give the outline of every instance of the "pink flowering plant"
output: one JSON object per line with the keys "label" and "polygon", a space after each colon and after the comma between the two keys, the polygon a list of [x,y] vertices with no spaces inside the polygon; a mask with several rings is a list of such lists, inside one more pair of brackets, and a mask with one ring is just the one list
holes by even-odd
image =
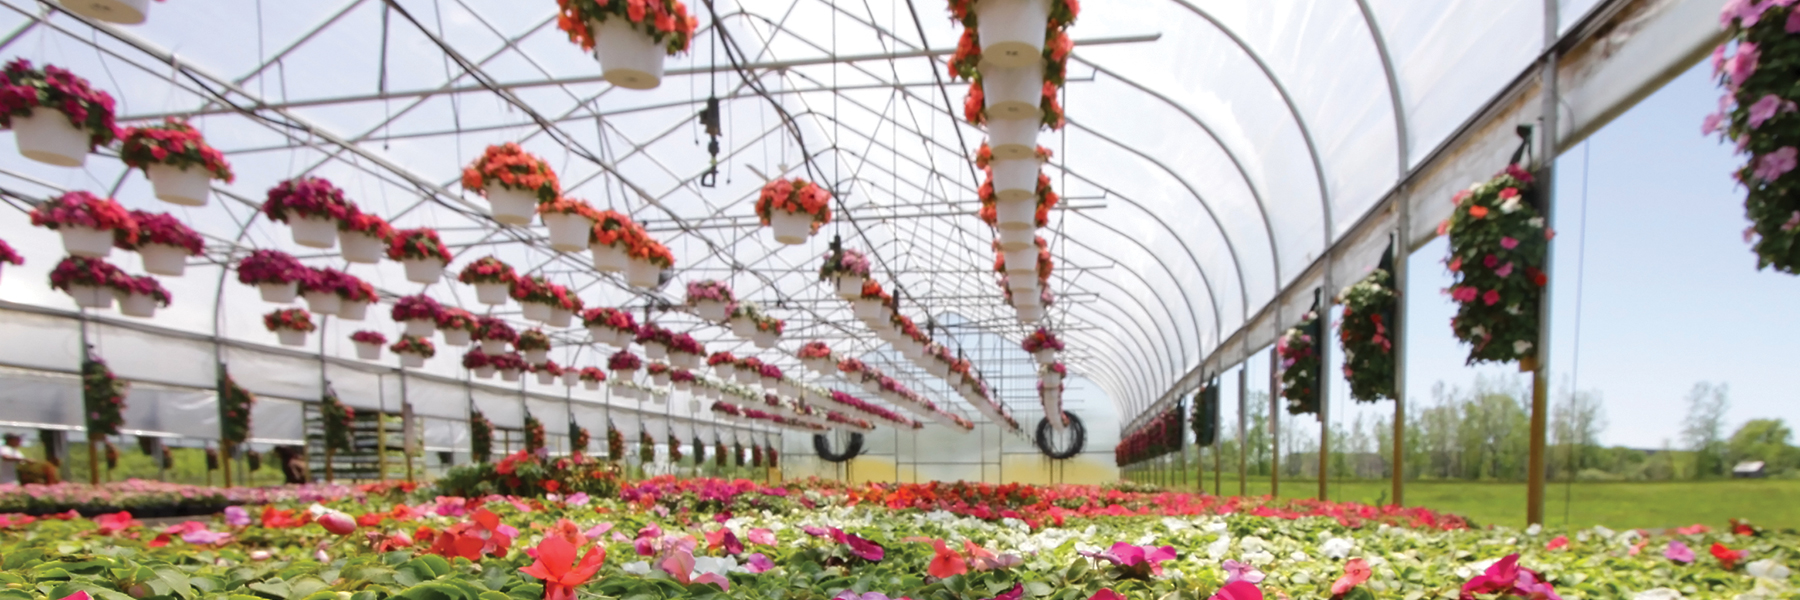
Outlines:
{"label": "pink flowering plant", "polygon": [[387,341],[386,336],[378,332],[369,330],[361,330],[351,334],[350,338],[353,342],[380,345],[386,345]]}
{"label": "pink flowering plant", "polygon": [[1044,328],[1039,328],[1031,334],[1022,342],[1021,347],[1026,353],[1035,353],[1042,350],[1049,350],[1059,352],[1063,351],[1065,347],[1054,333]]}
{"label": "pink flowering plant", "polygon": [[271,220],[285,223],[298,216],[341,222],[349,216],[352,206],[344,197],[343,192],[326,179],[308,176],[284,181],[270,189],[261,210]]}
{"label": "pink flowering plant", "polygon": [[851,249],[843,249],[838,251],[827,252],[820,270],[820,280],[824,281],[843,276],[851,276],[868,277],[870,273],[870,262],[866,255],[859,250]]}
{"label": "pink flowering plant", "polygon": [[158,305],[165,307],[169,306],[172,300],[170,293],[161,285],[159,280],[152,276],[131,276],[121,274],[112,278],[110,286],[121,293],[150,296]]}
{"label": "pink flowering plant", "polygon": [[1392,277],[1386,269],[1376,268],[1366,277],[1343,291],[1337,300],[1344,307],[1338,335],[1344,351],[1343,375],[1350,385],[1351,396],[1360,402],[1372,402],[1394,397],[1395,369],[1393,318],[1397,311],[1399,294],[1392,284]]}
{"label": "pink flowering plant", "polygon": [[276,250],[256,250],[240,261],[237,268],[239,282],[248,285],[273,284],[282,284],[300,281],[310,270],[290,255]]}
{"label": "pink flowering plant", "polygon": [[803,345],[797,354],[800,359],[830,359],[832,355],[830,347],[823,341],[814,340]]}
{"label": "pink flowering plant", "polygon": [[130,167],[145,170],[152,165],[166,165],[182,169],[196,168],[207,172],[212,178],[230,183],[234,180],[234,175],[222,152],[207,144],[202,134],[185,121],[171,117],[162,124],[123,129],[123,141],[120,152],[120,159]]}
{"label": "pink flowering plant", "polygon": [[138,233],[138,226],[131,214],[113,199],[99,197],[84,191],[72,191],[40,204],[30,211],[31,225],[57,230],[66,227],[85,227],[90,229],[114,231],[115,237],[120,243],[135,244]]}
{"label": "pink flowering plant", "polygon": [[811,218],[811,232],[816,233],[823,224],[830,222],[832,214],[830,208],[832,195],[820,185],[801,179],[778,179],[769,182],[762,188],[755,206],[755,211],[764,226],[768,226],[775,211],[804,214]]}
{"label": "pink flowering plant", "polygon": [[128,277],[123,271],[101,259],[81,257],[65,257],[49,274],[50,284],[53,289],[69,292],[72,286],[112,287],[116,279]]}
{"label": "pink flowering plant", "polygon": [[29,116],[35,108],[46,108],[65,114],[72,124],[88,133],[90,148],[109,145],[118,137],[118,128],[115,122],[114,99],[106,92],[93,89],[87,81],[64,69],[51,65],[37,70],[27,59],[19,58],[8,63],[0,77],[0,127],[12,128],[12,118]]}
{"label": "pink flowering plant", "polygon": [[1724,92],[1719,101],[1719,110],[1704,117],[1703,133],[1716,133],[1735,142],[1737,152],[1746,159],[1733,176],[1747,189],[1745,206],[1750,225],[1743,234],[1758,258],[1758,269],[1772,267],[1785,273],[1800,274],[1800,182],[1792,173],[1800,159],[1800,109],[1795,102],[1800,96],[1793,83],[1800,73],[1800,8],[1792,0],[1732,0],[1725,2],[1719,21],[1729,38],[1712,52],[1713,73]]}
{"label": "pink flowering plant", "polygon": [[1317,414],[1319,409],[1320,361],[1321,356],[1317,350],[1319,319],[1318,311],[1314,310],[1303,315],[1300,322],[1287,330],[1277,339],[1276,350],[1281,362],[1281,385],[1280,396],[1288,401],[1287,410],[1291,415],[1308,414]]}
{"label": "pink flowering plant", "polygon": [[1457,193],[1452,200],[1457,205],[1451,217],[1439,227],[1440,234],[1449,235],[1449,255],[1445,261],[1454,281],[1446,291],[1459,307],[1451,325],[1457,338],[1471,346],[1467,363],[1494,362],[1503,363],[1530,359],[1526,366],[1534,365],[1537,352],[1539,307],[1548,276],[1543,270],[1552,232],[1536,207],[1532,174],[1516,165],[1511,165],[1488,181]]}
{"label": "pink flowering plant", "polygon": [[622,350],[610,356],[608,360],[608,368],[614,371],[635,371],[641,368],[643,364],[640,358],[628,350]]}
{"label": "pink flowering plant", "polygon": [[669,341],[669,352],[674,353],[690,354],[692,355],[701,356],[706,354],[706,347],[691,335],[686,333],[681,333],[672,335]]}
{"label": "pink flowering plant", "polygon": [[506,263],[493,256],[488,256],[476,260],[463,268],[458,277],[458,281],[465,284],[498,284],[513,285],[518,278],[513,268]]}
{"label": "pink flowering plant", "polygon": [[721,302],[730,305],[736,303],[736,299],[730,284],[716,280],[708,279],[706,280],[689,282],[686,287],[687,292],[686,300],[689,305],[695,305],[702,301],[712,301]]}
{"label": "pink flowering plant", "polygon": [[435,323],[443,307],[435,300],[422,294],[401,297],[391,311],[391,316],[394,321],[401,322],[412,320],[428,320]]}
{"label": "pink flowering plant", "polygon": [[408,335],[404,335],[388,349],[397,354],[412,354],[428,358],[435,356],[435,346],[431,340],[420,337]]}
{"label": "pink flowering plant", "polygon": [[263,316],[265,328],[272,332],[287,330],[291,331],[310,332],[316,330],[316,325],[311,321],[309,313],[302,309],[291,308],[276,310]]}
{"label": "pink flowering plant", "polygon": [[24,265],[24,258],[17,253],[10,245],[3,240],[0,240],[0,263],[9,263],[15,265]]}
{"label": "pink flowering plant", "polygon": [[367,301],[373,299],[373,289],[371,285],[350,274],[330,268],[307,269],[300,280],[300,288],[302,292],[324,293],[332,294],[349,301]]}
{"label": "pink flowering plant", "polygon": [[479,324],[476,316],[464,309],[453,307],[443,307],[437,318],[437,325],[439,329],[446,330],[467,331],[472,333],[477,330]]}
{"label": "pink flowering plant", "polygon": [[390,241],[396,233],[395,229],[384,219],[377,215],[363,212],[355,205],[351,205],[345,218],[339,222],[339,230],[370,235],[384,242]]}
{"label": "pink flowering plant", "polygon": [[204,249],[204,241],[201,235],[168,213],[151,213],[140,210],[132,210],[130,214],[137,227],[137,233],[134,240],[128,242],[119,230],[115,230],[115,245],[126,250],[135,250],[143,246],[155,244],[176,247],[186,251],[190,257],[200,255]]}
{"label": "pink flowering plant", "polygon": [[619,309],[607,307],[599,307],[585,311],[581,314],[583,321],[584,327],[604,327],[635,335],[638,329],[638,325],[630,313]]}
{"label": "pink flowering plant", "polygon": [[484,317],[477,318],[477,326],[474,332],[473,339],[480,340],[500,341],[508,343],[516,343],[519,339],[518,333],[505,321],[495,317]]}
{"label": "pink flowering plant", "polygon": [[445,263],[449,263],[453,256],[441,240],[436,231],[428,228],[401,230],[395,233],[389,244],[387,255],[390,259],[398,261],[409,260],[440,260]]}
{"label": "pink flowering plant", "polygon": [[482,351],[478,348],[473,348],[465,353],[462,358],[462,366],[466,369],[472,370],[492,366],[492,357]]}

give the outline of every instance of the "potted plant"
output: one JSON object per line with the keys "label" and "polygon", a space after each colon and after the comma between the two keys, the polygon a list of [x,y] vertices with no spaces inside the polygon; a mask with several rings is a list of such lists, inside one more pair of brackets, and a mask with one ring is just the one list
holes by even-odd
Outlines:
{"label": "potted plant", "polygon": [[1438,230],[1449,237],[1448,269],[1452,272],[1453,283],[1445,291],[1459,307],[1450,324],[1457,338],[1471,346],[1468,363],[1520,361],[1521,371],[1536,370],[1539,312],[1547,276],[1543,270],[1552,234],[1536,205],[1532,174],[1517,165],[1510,165],[1492,179],[1455,194],[1456,209]]}
{"label": "potted plant", "polygon": [[[560,367],[560,375],[561,383],[566,387],[572,388],[579,384],[580,380],[580,370],[572,366],[568,367]],[[576,445],[577,448],[585,447],[585,443]],[[571,421],[571,425],[575,424]],[[585,436],[585,429],[583,433]]]}
{"label": "potted plant", "polygon": [[1280,396],[1288,400],[1287,410],[1290,415],[1309,414],[1319,414],[1319,382],[1321,366],[1314,335],[1319,325],[1319,315],[1315,309],[1302,316],[1301,321],[1277,339],[1276,350],[1281,362],[1281,383]]}
{"label": "potted plant", "polygon": [[738,304],[733,312],[729,321],[733,334],[740,338],[748,340],[753,339],[757,330],[757,323],[765,317],[759,305],[753,302],[743,302]]}
{"label": "potted plant", "polygon": [[467,190],[481,194],[489,200],[494,219],[507,225],[524,226],[531,224],[537,204],[554,202],[561,196],[560,185],[554,172],[541,158],[525,152],[518,144],[509,142],[503,145],[486,147],[485,153],[463,171],[462,186]]}
{"label": "potted plant", "polygon": [[775,347],[785,328],[785,321],[770,316],[766,316],[756,322],[756,331],[754,335],[754,343],[758,348],[769,349]]}
{"label": "potted plant", "polygon": [[561,252],[577,252],[589,249],[593,228],[598,220],[598,212],[586,202],[578,199],[563,197],[550,202],[542,202],[537,205],[536,211],[542,218],[548,230],[549,244],[553,250]]}
{"label": "potted plant", "polygon": [[631,286],[648,289],[654,289],[660,285],[662,272],[673,267],[674,261],[672,254],[666,246],[645,234],[639,229],[640,234],[629,238],[628,257],[626,272],[626,279]]}
{"label": "potted plant", "polygon": [[491,355],[480,348],[474,348],[465,353],[462,360],[463,368],[470,370],[475,377],[483,379],[491,379],[496,372],[496,368],[493,364]]}
{"label": "potted plant", "polygon": [[522,276],[515,279],[510,290],[511,296],[521,304],[522,317],[528,320],[542,323],[550,321],[553,308],[557,306],[559,300],[553,292],[553,286],[543,276]]}
{"label": "potted plant", "polygon": [[670,372],[670,380],[674,388],[681,391],[688,391],[692,389],[693,384],[697,381],[697,377],[690,371],[686,369],[676,369]]}
{"label": "potted plant", "polygon": [[1032,355],[1040,365],[1047,365],[1055,362],[1055,354],[1064,350],[1064,345],[1053,332],[1040,327],[1023,341],[1021,346],[1024,351]]}
{"label": "potted plant", "polygon": [[3,240],[0,240],[0,268],[5,264],[24,265],[24,258],[17,253],[12,247]]}
{"label": "potted plant", "polygon": [[279,309],[265,315],[263,319],[266,329],[277,334],[282,345],[291,346],[301,346],[305,344],[306,334],[317,329],[306,310],[295,308]]}
{"label": "potted plant", "polygon": [[[1724,37],[1712,55],[1712,74],[1722,92],[1717,111],[1705,117],[1702,126],[1704,134],[1718,133],[1722,141],[1731,140],[1741,161],[1732,172],[1734,186],[1743,185],[1745,215],[1750,222],[1743,235],[1756,257],[1758,269],[1771,267],[1780,272],[1800,275],[1800,196],[1793,185],[1800,175],[1794,172],[1800,151],[1800,135],[1796,135],[1797,96],[1792,86],[1796,48],[1790,42],[1791,30],[1800,29],[1800,20],[1790,2],[1733,2],[1725,2],[1719,16]],[[1536,319],[1536,311],[1524,313],[1527,318]]]}
{"label": "potted plant", "polygon": [[651,362],[646,365],[645,369],[653,384],[659,386],[666,386],[670,384],[671,375],[670,374],[671,369],[669,365],[659,362]]}
{"label": "potted plant", "polygon": [[618,381],[627,382],[635,378],[636,371],[643,367],[641,359],[629,351],[622,349],[608,358],[608,367],[613,373],[614,378]]}
{"label": "potted plant", "polygon": [[602,67],[602,77],[611,84],[628,89],[644,90],[659,87],[662,78],[664,58],[687,51],[696,30],[698,19],[688,14],[687,6],[678,0],[649,0],[631,3],[596,0],[558,0],[559,9],[558,26],[585,51],[592,51]]}
{"label": "potted plant", "polygon": [[754,357],[744,357],[736,361],[734,373],[737,382],[746,385],[757,384],[761,376],[762,361]]}
{"label": "potted plant", "polygon": [[465,266],[458,276],[458,282],[472,285],[476,288],[478,302],[489,305],[504,305],[511,290],[518,278],[514,270],[506,263],[493,256],[486,256]]}
{"label": "potted plant", "polygon": [[508,382],[515,382],[519,381],[521,374],[527,367],[525,362],[517,353],[504,353],[489,357],[490,364],[500,375],[502,380]]}
{"label": "potted plant", "polygon": [[605,210],[597,212],[596,223],[591,232],[589,243],[594,268],[603,272],[623,272],[628,268],[631,240],[644,235],[640,227],[627,216],[612,210]]}
{"label": "potted plant", "polygon": [[864,284],[860,295],[852,301],[853,313],[855,317],[867,323],[877,323],[884,324],[888,321],[883,317],[887,307],[892,301],[892,297],[883,290],[878,281],[868,280]]}
{"label": "potted plant", "polygon": [[592,342],[622,349],[635,337],[638,326],[634,319],[628,312],[608,307],[599,307],[582,312],[583,324],[589,330]]}
{"label": "potted plant", "polygon": [[143,318],[152,318],[158,306],[167,307],[171,301],[171,297],[167,290],[163,288],[158,280],[151,276],[134,277],[121,274],[112,278],[112,287],[118,296],[121,313],[127,316]]}
{"label": "potted plant", "polygon": [[403,368],[420,368],[424,366],[424,361],[435,356],[435,348],[432,342],[424,337],[409,335],[403,335],[398,342],[389,347],[391,351],[400,356]]}
{"label": "potted plant", "polygon": [[606,381],[606,375],[604,371],[596,367],[585,367],[580,369],[579,376],[584,388],[590,391],[599,390],[600,384]]}
{"label": "potted plant", "polygon": [[290,255],[276,250],[254,250],[251,254],[238,263],[238,279],[242,284],[258,286],[263,301],[275,303],[291,303],[297,298],[299,281],[306,276],[308,269]]}
{"label": "potted plant", "polygon": [[404,334],[424,338],[435,334],[437,320],[442,310],[442,306],[437,301],[423,294],[400,297],[391,311],[392,320],[405,324]]}
{"label": "potted plant", "polygon": [[783,379],[783,371],[777,366],[770,363],[763,363],[758,366],[758,371],[760,383],[765,390],[771,391],[775,391],[778,387],[779,382]]}
{"label": "potted plant", "polygon": [[387,345],[387,338],[381,333],[368,330],[361,330],[352,334],[350,338],[356,349],[357,355],[360,360],[370,361],[379,360],[381,356],[383,346]]}
{"label": "potted plant", "polygon": [[138,227],[130,212],[110,198],[101,198],[84,191],[72,191],[40,204],[30,211],[31,224],[59,232],[65,250],[74,257],[106,258],[118,240],[128,245],[135,244],[138,233]]}
{"label": "potted plant", "polygon": [[345,218],[339,223],[338,238],[342,246],[341,253],[343,258],[351,263],[377,264],[396,233],[395,229],[384,219],[376,215],[363,212],[355,206],[351,205]]}
{"label": "potted plant", "polygon": [[1067,368],[1060,362],[1053,362],[1041,366],[1040,373],[1040,385],[1060,389],[1063,380],[1067,374]]}
{"label": "potted plant", "polygon": [[302,273],[299,283],[299,290],[310,311],[317,314],[334,315],[340,312],[344,293],[351,289],[352,284],[342,281],[346,278],[356,279],[346,273],[329,268],[319,269],[306,268]]}
{"label": "potted plant", "polygon": [[15,59],[7,64],[0,78],[0,126],[14,130],[19,151],[28,158],[56,166],[77,167],[84,165],[86,156],[94,147],[110,145],[117,135],[113,99],[107,92],[92,89],[87,81],[53,65],[47,65],[40,71],[25,59]]}
{"label": "potted plant", "polygon": [[1343,291],[1338,300],[1344,307],[1338,333],[1344,350],[1343,374],[1349,384],[1351,397],[1360,402],[1376,402],[1384,398],[1394,398],[1395,368],[1394,344],[1398,333],[1393,327],[1399,298],[1388,269],[1377,268],[1361,280]]}
{"label": "potted plant", "polygon": [[550,287],[551,294],[555,301],[551,308],[550,318],[546,323],[552,327],[563,328],[569,327],[572,323],[573,316],[583,311],[585,307],[584,303],[564,286],[553,283]]}
{"label": "potted plant", "polygon": [[564,373],[564,369],[553,361],[546,360],[544,363],[533,365],[530,370],[536,375],[537,382],[541,385],[553,385]]}
{"label": "potted plant", "polygon": [[434,230],[425,228],[397,231],[386,252],[390,259],[402,262],[405,268],[406,278],[412,282],[424,284],[434,283],[441,279],[445,267],[452,259],[452,255]]}
{"label": "potted plant", "polygon": [[208,200],[212,180],[217,179],[230,184],[235,178],[222,152],[207,144],[202,134],[184,121],[170,117],[162,125],[128,128],[123,130],[120,158],[128,167],[143,170],[152,184],[154,195],[161,200],[182,206],[204,206]]}
{"label": "potted plant", "polygon": [[444,307],[440,312],[437,318],[437,327],[444,337],[444,343],[449,346],[463,347],[470,344],[478,324],[476,316],[466,310],[454,307]]}
{"label": "potted plant", "polygon": [[131,211],[130,215],[138,230],[134,240],[127,240],[115,230],[114,245],[123,249],[135,251],[139,254],[145,271],[154,274],[179,277],[185,273],[186,259],[202,254],[204,247],[203,237],[168,213],[155,214],[144,211]]}
{"label": "potted plant", "polygon": [[734,293],[729,284],[715,280],[709,279],[700,281],[687,283],[686,303],[695,309],[696,315],[705,320],[723,324],[729,317],[736,301]]}
{"label": "potted plant", "polygon": [[672,332],[653,323],[645,323],[639,328],[635,341],[644,348],[646,357],[652,360],[661,360],[666,358],[673,336]]}
{"label": "potted plant", "polygon": [[716,352],[707,357],[707,365],[713,368],[717,376],[723,379],[729,379],[733,378],[735,369],[735,364],[738,359],[729,352]]}
{"label": "potted plant", "polygon": [[507,346],[518,342],[518,333],[504,321],[497,317],[478,317],[478,323],[473,337],[479,344],[482,351],[489,355],[497,355],[506,352]]}
{"label": "potted plant", "polygon": [[124,25],[137,25],[145,22],[149,8],[149,0],[59,0],[59,4],[73,12],[95,20]]}
{"label": "potted plant", "polygon": [[[1011,196],[1000,195],[996,190],[994,171],[986,168],[987,178],[977,192],[982,207],[978,214],[983,221],[999,229],[1022,229],[1027,230],[1048,226],[1048,213],[1061,200],[1053,190],[1048,175],[1036,170],[1030,171],[1034,176],[1035,192]],[[999,241],[1010,249],[1019,247],[1018,236],[1011,235]]]}
{"label": "potted plant", "polygon": [[337,279],[336,291],[340,298],[340,303],[337,316],[340,320],[360,322],[365,319],[368,307],[379,299],[372,285],[360,279],[346,273]]}
{"label": "potted plant", "polygon": [[323,178],[309,176],[284,181],[269,190],[262,211],[270,220],[286,223],[291,227],[294,242],[307,247],[326,249],[335,247],[339,223],[349,216],[351,205],[344,197],[342,191]]}
{"label": "potted plant", "polygon": [[683,333],[673,335],[669,342],[669,353],[670,361],[674,366],[685,369],[695,369],[700,368],[702,358],[706,353],[705,347],[690,334]]}
{"label": "potted plant", "polygon": [[551,341],[545,332],[539,329],[530,329],[521,333],[515,343],[516,350],[524,355],[526,362],[535,365],[540,365],[548,360],[547,355],[551,347]]}
{"label": "potted plant", "polygon": [[798,245],[816,233],[821,225],[830,221],[831,217],[830,203],[833,196],[820,185],[801,179],[789,179],[777,178],[765,184],[754,207],[763,225],[772,227],[774,236],[778,242],[789,245]]}

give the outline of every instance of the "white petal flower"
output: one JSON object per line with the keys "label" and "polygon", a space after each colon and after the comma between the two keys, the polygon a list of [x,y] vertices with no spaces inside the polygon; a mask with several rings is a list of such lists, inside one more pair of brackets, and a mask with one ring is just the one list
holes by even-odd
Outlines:
{"label": "white petal flower", "polygon": [[1274,555],[1265,551],[1247,553],[1243,555],[1244,561],[1260,568],[1273,562],[1275,559]]}
{"label": "white petal flower", "polygon": [[1529,351],[1532,347],[1532,343],[1524,340],[1514,341],[1514,349],[1517,354],[1523,355]]}
{"label": "white petal flower", "polygon": [[1534,228],[1543,228],[1544,224],[1544,219],[1541,217],[1534,217],[1528,220],[1529,225]]}
{"label": "white petal flower", "polygon": [[1535,536],[1540,534],[1542,530],[1542,524],[1531,524],[1525,531],[1527,535]]}
{"label": "white petal flower", "polygon": [[1239,543],[1240,548],[1246,552],[1260,552],[1267,546],[1267,542],[1260,537],[1252,535],[1243,538]]}
{"label": "white petal flower", "polygon": [[622,570],[629,574],[637,575],[641,576],[648,575],[651,571],[649,563],[645,561],[636,561],[622,565]]}
{"label": "white petal flower", "polygon": [[1228,536],[1222,536],[1207,546],[1206,552],[1210,558],[1217,560],[1223,558],[1229,550],[1232,539]]}
{"label": "white petal flower", "polygon": [[1633,596],[1631,600],[1685,600],[1685,597],[1679,591],[1669,588],[1654,588],[1637,593]]}
{"label": "white petal flower", "polygon": [[1320,545],[1320,553],[1334,560],[1341,560],[1345,559],[1354,547],[1354,543],[1350,540],[1345,538],[1330,538]]}
{"label": "white petal flower", "polygon": [[1517,196],[1515,196],[1502,202],[1500,206],[1502,212],[1509,214],[1518,210],[1522,206]]}
{"label": "white petal flower", "polygon": [[1755,577],[1762,579],[1770,579],[1780,581],[1784,581],[1790,576],[1791,572],[1789,568],[1774,559],[1763,559],[1746,564],[1746,572]]}

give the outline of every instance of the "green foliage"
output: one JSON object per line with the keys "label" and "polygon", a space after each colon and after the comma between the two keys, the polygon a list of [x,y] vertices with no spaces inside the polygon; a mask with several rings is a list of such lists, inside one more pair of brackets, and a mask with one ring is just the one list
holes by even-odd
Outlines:
{"label": "green foliage", "polygon": [[233,445],[241,444],[248,439],[251,428],[251,411],[256,397],[239,385],[221,370],[221,376],[219,382],[219,401],[221,438],[224,443]]}
{"label": "green foliage", "polygon": [[1394,397],[1395,363],[1393,348],[1396,333],[1390,329],[1398,302],[1398,295],[1392,284],[1392,277],[1386,270],[1377,268],[1362,280],[1346,289],[1339,298],[1344,307],[1339,333],[1344,352],[1344,376],[1349,383],[1352,398],[1360,402],[1373,402]]}
{"label": "green foliage", "polygon": [[1754,419],[1744,424],[1726,441],[1728,461],[1733,464],[1746,461],[1764,461],[1766,473],[1773,475],[1785,474],[1800,466],[1800,449],[1792,445],[1792,431],[1782,419]]}
{"label": "green foliage", "polygon": [[342,404],[334,393],[328,389],[322,400],[321,407],[324,435],[324,443],[326,447],[342,452],[347,452],[351,450],[350,422],[354,419],[354,410]]}
{"label": "green foliage", "polygon": [[501,494],[531,497],[540,497],[548,493],[569,494],[580,492],[597,497],[615,497],[620,491],[620,476],[616,465],[578,455],[546,461],[533,452],[520,451],[497,463],[482,462],[453,468],[435,483],[437,495],[472,497]]}
{"label": "green foliage", "polygon": [[127,383],[117,380],[103,361],[96,359],[87,359],[82,362],[82,379],[84,410],[89,440],[100,440],[107,436],[118,435],[122,422]]}
{"label": "green foliage", "polygon": [[491,459],[493,444],[493,424],[479,411],[472,411],[470,415],[471,445],[471,451],[472,459],[478,463],[486,463]]}
{"label": "green foliage", "polygon": [[1322,337],[1319,333],[1319,313],[1315,310],[1308,312],[1297,325],[1287,330],[1278,340],[1276,350],[1282,361],[1280,396],[1288,400],[1287,411],[1290,415],[1318,414],[1321,389],[1319,384],[1322,367],[1317,345]]}
{"label": "green foliage", "polygon": [[1449,255],[1446,260],[1454,280],[1448,291],[1459,307],[1451,325],[1458,339],[1471,346],[1467,364],[1487,362],[1506,363],[1537,355],[1539,306],[1547,277],[1543,271],[1551,234],[1537,207],[1531,174],[1513,164],[1492,179],[1456,194],[1456,207],[1451,217],[1440,227],[1440,234],[1449,234]]}
{"label": "green foliage", "polygon": [[[1790,274],[1800,274],[1800,216],[1800,174],[1792,170],[1796,146],[1800,146],[1800,119],[1791,108],[1797,96],[1793,81],[1800,75],[1800,38],[1789,33],[1788,23],[1794,9],[1785,3],[1766,3],[1754,25],[1746,27],[1735,19],[1728,28],[1730,39],[1754,44],[1760,57],[1749,62],[1755,69],[1739,82],[1731,82],[1732,69],[1714,70],[1727,96],[1720,101],[1723,110],[1727,99],[1736,105],[1708,119],[1708,131],[1713,127],[1712,119],[1724,118],[1724,134],[1738,143],[1739,155],[1749,157],[1733,176],[1747,191],[1744,208],[1751,227],[1745,234],[1758,258],[1758,269],[1771,267]],[[1790,170],[1758,168],[1777,160],[1784,153]],[[1768,111],[1765,122],[1754,117],[1759,104]]]}

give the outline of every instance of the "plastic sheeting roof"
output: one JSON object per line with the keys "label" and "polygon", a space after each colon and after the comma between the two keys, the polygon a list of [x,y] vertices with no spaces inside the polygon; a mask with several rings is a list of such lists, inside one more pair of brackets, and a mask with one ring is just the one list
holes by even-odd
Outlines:
{"label": "plastic sheeting roof", "polygon": [[[486,145],[517,141],[555,166],[569,195],[633,214],[675,251],[675,281],[655,295],[679,305],[683,281],[719,277],[789,321],[786,349],[816,338],[855,356],[881,347],[814,275],[832,234],[877,256],[877,279],[905,290],[905,315],[968,324],[1016,340],[1029,331],[1003,303],[991,266],[991,231],[974,216],[979,179],[969,160],[984,134],[959,118],[965,86],[941,75],[959,33],[940,3],[881,0],[749,0],[717,3],[721,37],[697,3],[703,29],[658,90],[632,91],[601,82],[597,64],[556,29],[554,1],[485,0],[155,2],[148,23],[134,27],[96,26],[36,2],[0,0],[6,54],[69,67],[119,98],[122,120],[187,115],[234,164],[239,178],[206,208],[188,209],[150,201],[148,182],[110,158],[93,157],[83,171],[42,166],[5,153],[0,179],[7,192],[43,198],[59,189],[111,190],[130,207],[171,211],[210,237],[214,260],[255,247],[284,249],[319,267],[344,261],[293,245],[284,226],[254,216],[267,188],[304,172],[331,178],[359,205],[404,227],[435,226],[459,255],[449,271],[490,253],[571,286],[591,306],[644,306],[644,295],[588,268],[585,257],[549,252],[540,229],[501,228],[483,216],[485,201],[459,186],[459,173]],[[1069,68],[1066,130],[1039,138],[1057,154],[1046,168],[1066,202],[1045,233],[1057,259],[1049,324],[1069,341],[1071,369],[1098,382],[1128,415],[1154,401],[1270,301],[1464,122],[1535,61],[1543,46],[1546,6],[1514,0],[1210,1],[1087,2],[1070,33],[1078,44]],[[781,246],[756,224],[751,205],[765,176],[804,174],[808,158],[813,175],[837,183],[850,210],[805,246]],[[263,343],[274,341],[256,319],[268,309],[250,288],[205,270],[166,282],[178,300],[157,324]],[[710,162],[695,115],[713,93],[726,99],[718,187],[698,185]],[[418,293],[394,262],[348,269],[391,295]],[[723,329],[671,312],[660,323],[694,333],[714,351],[740,344]],[[425,290],[445,302],[479,310],[468,287],[446,281]],[[325,352],[350,357],[349,331],[374,322],[326,330]],[[1558,0],[1563,29],[1598,0]],[[1012,386],[1002,397],[1016,408],[1036,403],[1029,386]],[[728,48],[768,95],[759,97],[730,66]],[[439,356],[426,370],[457,376],[455,357]],[[69,300],[34,285],[39,304],[65,307]],[[57,259],[48,251],[27,256],[42,271]],[[795,130],[782,127],[776,105],[796,116]],[[14,213],[6,231],[25,229]]]}

